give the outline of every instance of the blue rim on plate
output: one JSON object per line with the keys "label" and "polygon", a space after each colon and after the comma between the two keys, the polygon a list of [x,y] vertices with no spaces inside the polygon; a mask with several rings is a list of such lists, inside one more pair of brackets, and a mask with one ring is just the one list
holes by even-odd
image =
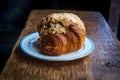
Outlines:
{"label": "blue rim on plate", "polygon": [[90,54],[94,49],[95,48],[94,43],[89,37],[86,37],[84,46],[80,50],[66,54],[59,56],[53,56],[45,55],[41,53],[39,47],[38,49],[39,43],[38,44],[37,40],[39,37],[39,33],[38,32],[34,32],[30,34],[21,39],[20,43],[20,47],[26,54],[39,59],[50,61],[68,61],[77,59],[82,58]]}

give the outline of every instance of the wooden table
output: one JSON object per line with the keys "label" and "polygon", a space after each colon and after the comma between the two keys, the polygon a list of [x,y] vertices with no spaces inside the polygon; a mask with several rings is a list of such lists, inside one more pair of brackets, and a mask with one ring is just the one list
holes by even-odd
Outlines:
{"label": "wooden table", "polygon": [[[26,23],[25,27],[22,32],[15,45],[13,49],[10,57],[6,64],[4,69],[0,76],[0,80],[120,80],[120,43],[115,36],[114,36],[105,20],[102,15],[98,12],[82,11],[75,11],[57,10],[36,10],[32,11]],[[36,59],[27,55],[20,49],[19,44],[20,41],[24,36],[29,34],[30,33],[37,31],[36,25],[40,22],[43,17],[52,12],[71,12],[76,14],[84,21],[86,28],[87,32],[87,36],[91,38],[94,42],[95,46],[95,50],[88,56],[81,59],[76,60],[72,61],[60,62],[53,62]]]}

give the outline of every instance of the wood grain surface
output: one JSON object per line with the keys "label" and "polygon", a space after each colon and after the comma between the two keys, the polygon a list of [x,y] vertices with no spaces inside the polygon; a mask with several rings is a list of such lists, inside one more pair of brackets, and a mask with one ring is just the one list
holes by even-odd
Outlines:
{"label": "wood grain surface", "polygon": [[[120,80],[120,43],[115,36],[114,36],[105,20],[102,15],[98,12],[77,11],[59,10],[35,10],[31,12],[24,28],[13,49],[11,55],[4,68],[0,76],[0,80]],[[19,44],[19,43],[22,38],[30,33],[37,31],[36,25],[40,22],[43,17],[52,12],[71,12],[76,14],[84,21],[86,28],[88,38],[89,36],[94,42],[95,46],[95,50],[88,56],[81,59],[76,60],[72,61],[60,62],[55,62],[47,61],[36,59],[27,55],[20,49]]]}

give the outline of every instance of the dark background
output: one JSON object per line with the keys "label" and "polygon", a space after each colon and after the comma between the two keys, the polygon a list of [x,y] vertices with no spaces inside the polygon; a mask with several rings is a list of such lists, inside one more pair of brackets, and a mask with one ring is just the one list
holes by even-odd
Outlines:
{"label": "dark background", "polygon": [[29,16],[30,11],[36,9],[58,9],[75,10],[92,11],[97,11],[101,12],[107,22],[109,18],[109,13],[111,0],[0,0],[0,71],[1,71],[5,63],[8,58],[15,43],[20,34],[21,30],[23,29],[28,16]]}

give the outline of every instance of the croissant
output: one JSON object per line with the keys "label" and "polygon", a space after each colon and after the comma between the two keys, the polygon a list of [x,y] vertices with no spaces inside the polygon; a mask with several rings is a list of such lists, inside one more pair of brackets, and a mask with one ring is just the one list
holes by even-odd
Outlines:
{"label": "croissant", "polygon": [[39,31],[40,39],[39,37],[38,41],[40,44],[40,51],[44,54],[52,56],[57,56],[65,54],[76,51],[82,48],[84,44],[86,35],[86,32],[84,24],[82,20],[76,15],[72,13],[52,13],[48,15],[49,16],[44,17],[40,23],[37,27],[38,33]]}

